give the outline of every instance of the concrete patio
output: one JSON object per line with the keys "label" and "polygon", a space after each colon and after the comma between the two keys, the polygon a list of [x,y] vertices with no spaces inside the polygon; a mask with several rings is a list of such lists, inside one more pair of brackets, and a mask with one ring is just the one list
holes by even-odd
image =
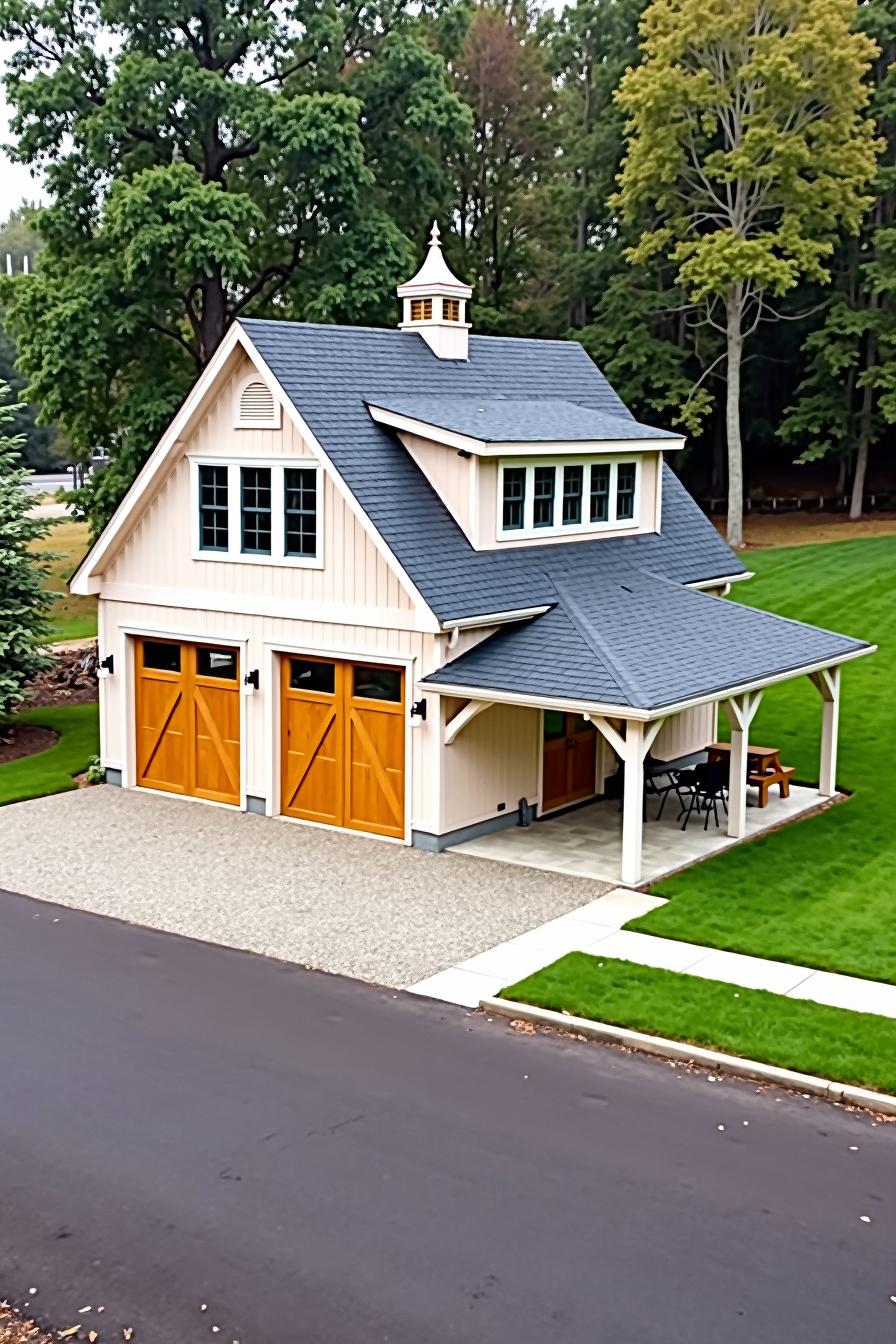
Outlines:
{"label": "concrete patio", "polygon": [[[614,884],[620,881],[622,850],[622,817],[618,800],[606,799],[539,821],[526,828],[515,826],[457,845],[447,853],[491,860]],[[674,795],[668,797],[661,819],[657,820],[660,802],[656,797],[648,797],[643,836],[641,885],[652,883],[662,876],[705,859],[742,841],[728,837],[723,810],[719,807],[719,827],[710,816],[708,829],[704,830],[702,817],[693,816],[684,832],[678,821],[678,802]],[[789,798],[781,799],[775,790],[766,808],[757,807],[757,790],[748,788],[745,840],[813,811],[825,803],[815,788],[792,786]]]}

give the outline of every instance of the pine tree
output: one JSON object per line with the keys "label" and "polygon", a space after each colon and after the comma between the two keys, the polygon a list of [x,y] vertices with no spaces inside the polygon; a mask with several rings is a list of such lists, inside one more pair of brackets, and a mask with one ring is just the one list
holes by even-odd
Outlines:
{"label": "pine tree", "polygon": [[50,524],[47,520],[28,515],[34,499],[25,488],[26,471],[19,465],[22,437],[6,432],[19,408],[8,403],[8,386],[0,383],[0,714],[9,714],[24,697],[25,688],[49,662],[41,650],[49,632],[47,616],[48,599],[44,586],[45,564],[30,551],[31,542],[47,534]]}

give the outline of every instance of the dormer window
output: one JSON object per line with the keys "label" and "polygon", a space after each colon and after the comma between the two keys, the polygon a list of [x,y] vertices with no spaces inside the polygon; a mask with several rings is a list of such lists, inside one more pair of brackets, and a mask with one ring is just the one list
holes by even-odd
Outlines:
{"label": "dormer window", "polygon": [[235,412],[235,427],[245,429],[280,429],[280,408],[269,386],[258,375],[253,375],[238,389]]}
{"label": "dormer window", "polygon": [[428,321],[432,319],[433,302],[431,298],[412,300],[410,305],[411,321]]}
{"label": "dormer window", "polygon": [[498,538],[538,538],[547,535],[566,535],[632,527],[636,525],[639,465],[636,460],[529,460],[524,463],[518,460],[499,463],[499,486]]}

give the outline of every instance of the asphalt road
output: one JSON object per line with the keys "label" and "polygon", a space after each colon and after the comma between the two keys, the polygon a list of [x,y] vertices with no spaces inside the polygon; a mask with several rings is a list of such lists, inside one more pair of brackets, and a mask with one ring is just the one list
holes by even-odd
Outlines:
{"label": "asphalt road", "polygon": [[40,1317],[60,1330],[78,1321],[108,1342],[131,1326],[134,1344],[273,1344],[445,1344],[676,1344],[891,1340],[896,1323],[896,1126],[735,1080],[719,1081],[598,1046],[515,1033],[502,1023],[407,996],[0,893],[0,1296],[30,1300]]}

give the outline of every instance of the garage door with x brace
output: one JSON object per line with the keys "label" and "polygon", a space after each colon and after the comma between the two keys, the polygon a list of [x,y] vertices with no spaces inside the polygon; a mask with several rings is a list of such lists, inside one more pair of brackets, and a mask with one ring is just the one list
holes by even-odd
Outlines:
{"label": "garage door with x brace", "polygon": [[281,812],[288,816],[397,838],[404,838],[405,743],[404,738],[404,674],[399,668],[283,655],[281,659]]}
{"label": "garage door with x brace", "polygon": [[240,723],[239,656],[235,649],[140,638],[135,643],[136,693],[136,781],[141,786],[232,804],[240,803]]}

